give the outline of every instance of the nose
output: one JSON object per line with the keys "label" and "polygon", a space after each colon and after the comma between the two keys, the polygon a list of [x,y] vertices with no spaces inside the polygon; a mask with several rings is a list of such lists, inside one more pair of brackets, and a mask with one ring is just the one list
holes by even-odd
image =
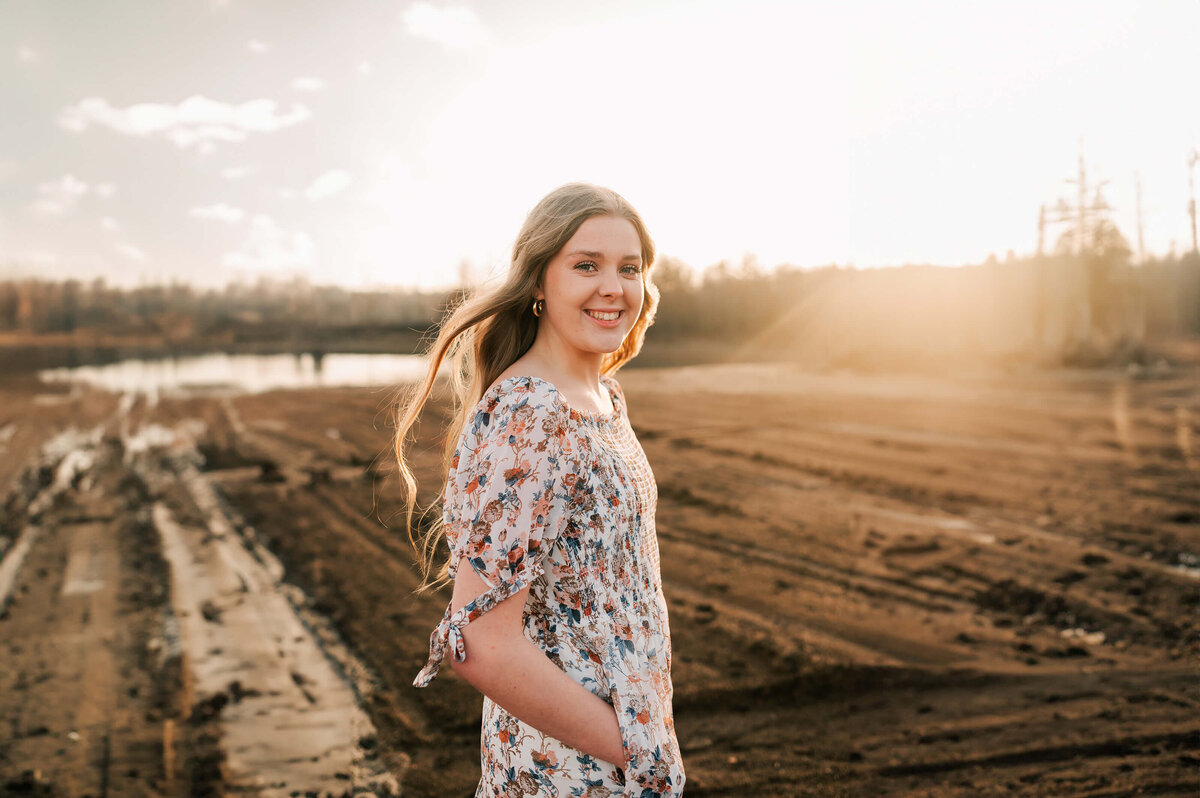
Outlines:
{"label": "nose", "polygon": [[622,295],[623,291],[620,276],[614,271],[605,270],[603,275],[599,290],[600,295],[606,297],[617,297]]}

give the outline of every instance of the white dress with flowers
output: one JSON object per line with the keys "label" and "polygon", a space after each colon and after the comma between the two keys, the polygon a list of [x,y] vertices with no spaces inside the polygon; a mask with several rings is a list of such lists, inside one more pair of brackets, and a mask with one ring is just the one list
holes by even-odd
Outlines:
{"label": "white dress with flowers", "polygon": [[595,758],[529,726],[484,696],[481,736],[482,775],[475,796],[521,796],[671,798],[682,795],[685,775],[673,723],[670,636],[654,523],[657,489],[650,467],[629,423],[623,393],[615,378],[601,376],[615,407],[609,415],[570,409],[552,384],[536,377],[519,375],[496,384],[481,398],[456,447],[446,488],[444,515],[452,578],[462,555],[490,589],[454,613],[450,607],[431,636],[429,661],[413,681],[418,688],[430,684],[447,652],[461,662],[468,656],[460,629],[526,585],[531,586],[524,610],[524,634],[575,681],[616,707],[626,761],[615,764]]}

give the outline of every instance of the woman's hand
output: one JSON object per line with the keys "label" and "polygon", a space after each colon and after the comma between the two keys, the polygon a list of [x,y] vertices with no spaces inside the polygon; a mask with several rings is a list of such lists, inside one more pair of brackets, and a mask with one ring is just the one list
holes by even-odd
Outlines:
{"label": "woman's hand", "polygon": [[[523,632],[523,611],[530,589],[526,586],[462,628],[462,636],[468,656],[461,663],[449,658],[454,671],[497,704],[523,722],[583,752],[623,768],[625,763],[621,733],[614,708],[559,669]],[[451,604],[455,611],[489,589],[463,557],[459,562]]]}

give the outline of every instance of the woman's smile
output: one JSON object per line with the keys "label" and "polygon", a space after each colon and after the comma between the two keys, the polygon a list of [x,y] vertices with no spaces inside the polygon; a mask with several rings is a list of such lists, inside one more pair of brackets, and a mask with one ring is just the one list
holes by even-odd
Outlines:
{"label": "woman's smile", "polygon": [[610,328],[619,326],[623,311],[619,310],[613,311],[604,311],[589,309],[585,309],[586,314],[601,327]]}

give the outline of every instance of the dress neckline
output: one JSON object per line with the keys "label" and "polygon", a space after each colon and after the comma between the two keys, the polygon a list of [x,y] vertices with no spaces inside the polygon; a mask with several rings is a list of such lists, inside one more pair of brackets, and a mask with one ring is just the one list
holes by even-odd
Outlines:
{"label": "dress neckline", "polygon": [[583,420],[598,423],[605,423],[615,421],[621,414],[621,393],[614,379],[610,376],[601,374],[600,381],[608,391],[614,408],[610,413],[582,410],[571,406],[556,386],[548,380],[532,375],[515,375],[507,378],[496,384],[495,388],[499,388],[509,382],[521,380],[536,381],[549,387],[557,401],[568,411],[571,418],[576,421]]}

